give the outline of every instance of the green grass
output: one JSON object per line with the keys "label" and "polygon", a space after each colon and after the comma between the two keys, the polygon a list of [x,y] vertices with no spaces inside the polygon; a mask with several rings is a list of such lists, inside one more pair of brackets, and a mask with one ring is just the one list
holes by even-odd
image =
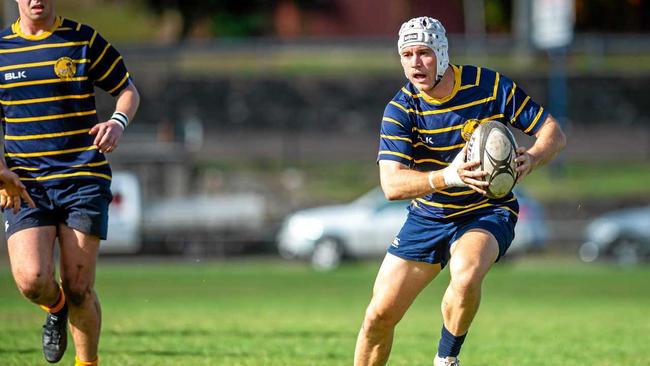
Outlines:
{"label": "green grass", "polygon": [[[104,260],[99,265],[97,287],[102,300],[104,319],[100,354],[105,365],[350,365],[358,327],[368,300],[378,261],[348,265],[333,273],[318,273],[301,264],[271,261],[184,263],[178,262],[119,264]],[[553,365],[574,366],[645,365],[650,364],[650,350],[647,346],[647,336],[650,332],[650,292],[647,285],[650,269],[640,267],[627,269],[606,265],[585,265],[567,261],[531,260],[496,266],[485,283],[482,307],[468,337],[462,355],[466,365]],[[13,284],[6,265],[0,270],[0,359],[3,366],[45,364],[39,350],[40,328],[44,313],[20,297]],[[398,327],[390,365],[429,365],[437,343],[440,325],[439,302],[449,275],[445,271],[419,298]],[[74,354],[72,346],[61,364],[70,366]]]}

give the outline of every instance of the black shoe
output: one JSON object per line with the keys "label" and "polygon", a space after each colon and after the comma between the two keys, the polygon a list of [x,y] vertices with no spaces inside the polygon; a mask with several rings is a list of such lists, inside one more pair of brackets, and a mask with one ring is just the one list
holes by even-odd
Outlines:
{"label": "black shoe", "polygon": [[67,346],[67,310],[55,315],[48,313],[45,324],[43,325],[42,348],[45,359],[51,363],[57,363],[63,356]]}

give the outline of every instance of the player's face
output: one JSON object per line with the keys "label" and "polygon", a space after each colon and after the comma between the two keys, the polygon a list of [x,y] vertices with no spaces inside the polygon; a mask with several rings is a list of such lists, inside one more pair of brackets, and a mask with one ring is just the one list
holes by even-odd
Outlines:
{"label": "player's face", "polygon": [[431,48],[424,46],[412,46],[403,48],[400,54],[400,58],[403,69],[406,76],[420,91],[427,91],[433,89],[436,80],[437,60],[435,54]]}
{"label": "player's face", "polygon": [[37,21],[49,19],[53,14],[53,0],[16,0],[17,4],[18,2],[20,16],[29,19],[33,21]]}

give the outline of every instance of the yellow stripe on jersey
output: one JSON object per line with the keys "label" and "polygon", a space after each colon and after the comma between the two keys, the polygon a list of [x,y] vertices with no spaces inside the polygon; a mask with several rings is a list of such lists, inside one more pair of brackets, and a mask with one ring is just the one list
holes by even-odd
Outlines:
{"label": "yellow stripe on jersey", "polygon": [[[463,90],[478,86],[480,84],[481,68],[479,67],[477,67],[477,72],[476,79],[474,83],[475,84],[470,84],[464,85],[459,88],[459,90]],[[462,71],[462,68],[461,69]]]}
{"label": "yellow stripe on jersey", "polygon": [[11,39],[19,37],[20,36],[16,34],[12,34],[10,35],[4,36],[3,39]]}
{"label": "yellow stripe on jersey", "polygon": [[33,171],[37,171],[42,169],[29,167],[20,166],[16,166],[9,169],[12,171],[19,170]]}
{"label": "yellow stripe on jersey", "polygon": [[514,215],[518,217],[518,213],[513,210],[510,208],[506,206],[502,206],[499,208],[505,209],[509,211],[514,214]]}
{"label": "yellow stripe on jersey", "polygon": [[77,112],[62,114],[52,115],[46,116],[17,118],[5,117],[5,121],[9,123],[18,123],[33,122],[50,120],[62,118],[75,117],[86,116],[96,114],[96,110],[92,110],[90,111]]}
{"label": "yellow stripe on jersey", "polygon": [[444,194],[442,195],[451,196],[456,196],[469,195],[475,193],[477,193],[473,190],[468,190],[456,192],[447,192],[443,190],[438,190],[434,193]]}
{"label": "yellow stripe on jersey", "polygon": [[506,107],[510,102],[515,93],[517,87],[516,83],[513,82],[513,87],[507,98],[506,103]]}
{"label": "yellow stripe on jersey", "polygon": [[516,112],[514,116],[511,120],[510,123],[513,124],[515,124],[514,123],[521,112],[530,99],[530,96],[527,96],[519,108]]}
{"label": "yellow stripe on jersey", "polygon": [[447,218],[449,218],[463,214],[469,212],[483,208],[491,206],[493,206],[493,204],[488,203],[484,203],[484,204],[474,207],[456,212],[452,214],[446,215]]}
{"label": "yellow stripe on jersey", "polygon": [[73,168],[90,167],[94,167],[106,165],[108,164],[108,161],[106,160],[103,161],[85,164],[81,164],[70,166]]}
{"label": "yellow stripe on jersey", "polygon": [[98,35],[98,32],[95,30],[90,40],[89,47],[92,48],[92,47],[97,35]]}
{"label": "yellow stripe on jersey", "polygon": [[435,163],[441,165],[447,166],[451,163],[449,163],[435,159],[429,158],[427,159],[415,159],[414,162],[419,164],[420,163]]}
{"label": "yellow stripe on jersey", "polygon": [[45,134],[27,135],[16,136],[10,135],[4,136],[5,140],[31,140],[48,138],[52,138],[68,136],[83,134],[88,133],[91,129],[80,129],[80,130],[52,133]]}
{"label": "yellow stripe on jersey", "polygon": [[60,48],[65,47],[76,46],[87,45],[89,41],[83,41],[79,42],[72,42],[56,43],[46,44],[31,46],[17,48],[11,49],[1,49],[0,54],[13,53],[23,52],[41,49],[50,48]]}
{"label": "yellow stripe on jersey", "polygon": [[531,131],[535,126],[538,122],[543,112],[543,107],[540,107],[539,111],[530,125],[525,131],[524,129],[524,133],[527,133]]}
{"label": "yellow stripe on jersey", "polygon": [[481,104],[489,102],[496,99],[500,74],[496,73],[495,83],[493,89],[493,94],[489,97],[463,104],[447,108],[439,109],[428,111],[417,111],[410,108],[408,109],[405,107],[394,101],[391,101],[390,104],[394,105],[402,110],[407,113],[413,113],[421,115],[430,115],[441,114],[450,112],[462,109]]}
{"label": "yellow stripe on jersey", "polygon": [[78,77],[66,79],[56,78],[58,79],[50,79],[30,81],[13,83],[9,84],[0,84],[0,88],[11,88],[24,86],[35,85],[39,85],[57,83],[69,82],[82,81],[86,81],[88,78],[84,76],[82,77]]}
{"label": "yellow stripe on jersey", "polygon": [[[452,214],[446,215],[447,218],[449,218],[463,214],[469,212],[483,208],[493,206],[499,206],[501,203],[499,204],[488,203],[484,203],[477,206],[469,208],[456,212]],[[502,203],[504,203],[512,202],[516,199],[514,197],[509,200]],[[503,208],[507,208],[508,207],[502,206],[499,207]],[[514,213],[514,211],[510,210],[510,211]],[[481,201],[484,202],[486,201]]]}
{"label": "yellow stripe on jersey", "polygon": [[94,146],[90,146],[78,148],[62,150],[46,151],[30,153],[5,153],[5,157],[39,157],[46,156],[59,155],[78,152],[88,151],[97,149],[97,146],[92,145]]}
{"label": "yellow stripe on jersey", "polygon": [[123,79],[118,84],[116,87],[108,91],[109,94],[111,94],[118,89],[127,81],[129,77],[129,73],[127,72]]}
{"label": "yellow stripe on jersey", "polygon": [[418,95],[415,95],[413,94],[404,87],[403,88],[402,86],[401,91],[406,94],[410,97],[414,98],[418,98]]}
{"label": "yellow stripe on jersey", "polygon": [[466,205],[444,204],[441,203],[428,201],[422,198],[417,198],[416,200],[429,206],[444,208],[461,209],[467,209],[482,205],[488,202],[488,200],[486,199],[472,204]]}
{"label": "yellow stripe on jersey", "polygon": [[55,30],[58,31],[69,31],[73,29],[74,28],[68,27],[61,27]]}
{"label": "yellow stripe on jersey", "polygon": [[37,35],[25,34],[20,27],[19,21],[20,19],[16,20],[11,26],[12,31],[16,34],[28,40],[35,41],[43,40],[48,37],[54,32],[61,26],[63,22],[63,17],[57,16],[54,23],[53,22],[52,28]]}
{"label": "yellow stripe on jersey", "polygon": [[394,101],[390,101],[389,104],[396,106],[402,110],[407,113],[411,113],[416,112],[412,109],[408,109],[400,104]]}
{"label": "yellow stripe on jersey", "polygon": [[[96,167],[106,165],[107,165],[109,161],[105,160],[103,161],[85,164],[81,164],[70,166],[70,168]],[[20,166],[16,166],[9,169],[12,171],[19,170],[34,171],[38,171],[43,169],[39,168],[36,168]]]}
{"label": "yellow stripe on jersey", "polygon": [[388,117],[383,117],[382,121],[384,121],[396,124],[402,127],[404,127],[400,122],[392,118]]}
{"label": "yellow stripe on jersey", "polygon": [[96,61],[90,66],[89,71],[93,70],[96,65],[100,62],[109,48],[110,47],[110,43],[107,43],[104,49]]}
{"label": "yellow stripe on jersey", "polygon": [[81,23],[77,23],[77,25],[75,29],[76,31],[80,31],[81,25],[82,25]]}
{"label": "yellow stripe on jersey", "polygon": [[69,95],[54,97],[38,98],[32,99],[18,100],[12,101],[0,100],[0,104],[5,105],[19,105],[40,103],[47,102],[57,101],[69,99],[84,99],[96,96],[93,92],[89,94]]}
{"label": "yellow stripe on jersey", "polygon": [[83,176],[93,176],[103,178],[111,181],[111,177],[105,174],[89,172],[77,172],[75,173],[57,174],[46,176],[41,176],[33,178],[25,178],[21,177],[20,180],[23,181],[40,181],[53,179],[64,178]]}
{"label": "yellow stripe on jersey", "polygon": [[383,138],[391,140],[401,140],[409,142],[411,142],[413,141],[409,138],[402,137],[398,136],[392,136],[381,134],[380,137]]}
{"label": "yellow stripe on jersey", "polygon": [[382,150],[378,152],[380,155],[385,154],[398,156],[404,158],[408,160],[412,160],[412,157],[409,156],[401,153],[385,150]]}
{"label": "yellow stripe on jersey", "polygon": [[122,56],[119,56],[114,62],[109,69],[103,76],[96,80],[96,82],[100,82],[106,78],[113,70],[120,60],[122,60]]}
{"label": "yellow stripe on jersey", "polygon": [[463,125],[464,124],[462,124],[454,126],[437,129],[429,130],[421,129],[414,127],[413,126],[413,131],[416,131],[423,134],[435,134],[447,132],[459,129],[462,129]]}
{"label": "yellow stripe on jersey", "polygon": [[444,151],[453,150],[459,148],[461,148],[466,144],[464,143],[449,146],[433,147],[429,146],[423,142],[419,142],[413,145],[413,147],[416,147],[423,146],[428,149],[434,151]]}
{"label": "yellow stripe on jersey", "polygon": [[[56,64],[57,60],[53,61],[49,61],[39,62],[20,64],[11,65],[2,67],[0,67],[0,71],[13,70],[11,69],[25,68],[36,67],[52,65]],[[72,60],[74,64],[85,63],[89,62],[89,60],[87,59],[81,59],[79,60]]]}
{"label": "yellow stripe on jersey", "polygon": [[505,116],[502,114],[498,114],[496,115],[495,115],[481,119],[480,121],[479,119],[479,123],[483,123],[489,121],[495,121],[500,118],[502,118]]}

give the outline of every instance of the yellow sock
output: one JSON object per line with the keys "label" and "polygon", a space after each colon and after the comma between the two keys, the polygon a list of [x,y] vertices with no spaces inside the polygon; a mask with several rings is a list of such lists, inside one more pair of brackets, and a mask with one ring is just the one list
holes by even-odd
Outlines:
{"label": "yellow sock", "polygon": [[75,366],[97,366],[99,363],[99,357],[98,357],[93,361],[84,361],[80,360],[76,355],[75,357]]}
{"label": "yellow sock", "polygon": [[60,287],[59,289],[59,293],[57,301],[52,305],[51,306],[41,305],[40,306],[42,309],[50,313],[55,313],[61,310],[64,306],[66,302],[65,299],[65,295],[62,289]]}

